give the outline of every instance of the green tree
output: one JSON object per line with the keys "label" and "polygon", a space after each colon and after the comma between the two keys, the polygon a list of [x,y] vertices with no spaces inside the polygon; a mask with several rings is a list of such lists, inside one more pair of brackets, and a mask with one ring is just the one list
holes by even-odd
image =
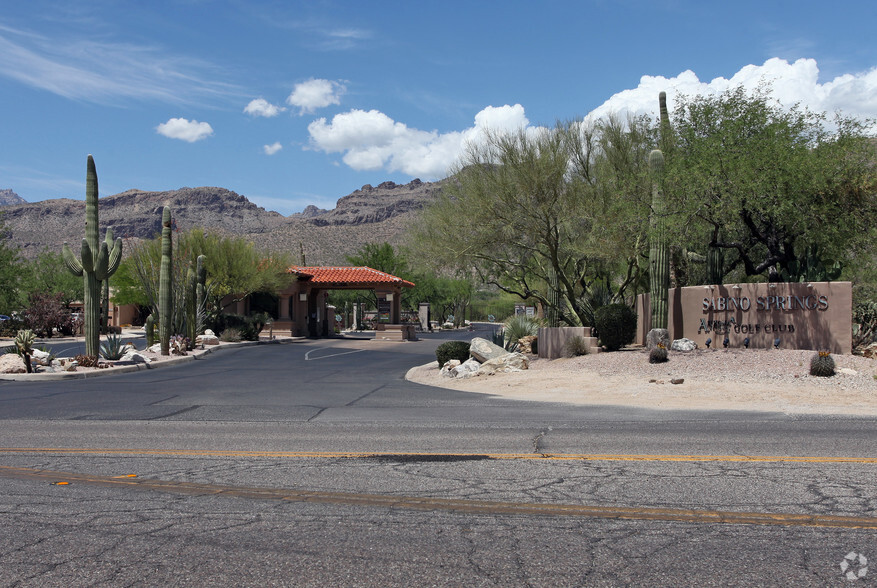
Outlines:
{"label": "green tree", "polygon": [[471,146],[434,204],[425,210],[412,238],[420,259],[437,266],[475,272],[481,281],[553,309],[561,323],[586,325],[593,315],[584,301],[595,287],[609,291],[612,299],[622,299],[631,288],[638,288],[644,272],[649,186],[646,170],[648,125],[640,118],[622,123],[614,119],[596,126],[577,121],[556,124],[555,128],[506,134],[487,133],[486,142]]}
{"label": "green tree", "polygon": [[[292,276],[287,271],[291,264],[287,256],[257,250],[253,244],[241,238],[226,238],[197,228],[176,235],[173,244],[174,301],[175,315],[174,324],[179,328],[185,308],[187,277],[190,265],[194,268],[199,255],[206,255],[208,306],[214,314],[222,311],[221,301],[227,297],[233,303],[255,292],[276,294],[291,282]],[[129,247],[130,254],[122,263],[114,279],[117,290],[116,301],[120,303],[135,303],[150,307],[153,312],[157,310],[160,262],[161,258],[161,237],[152,240],[139,242]]]}
{"label": "green tree", "polygon": [[27,264],[27,268],[22,277],[23,286],[28,296],[33,293],[60,294],[60,300],[65,307],[76,301],[82,301],[84,288],[83,280],[67,271],[62,255],[46,249],[41,252],[36,259]]}
{"label": "green tree", "polygon": [[19,250],[10,243],[6,229],[0,217],[0,285],[0,314],[8,315],[13,312],[22,309],[25,303],[21,287],[21,278],[24,266],[19,256]]}
{"label": "green tree", "polygon": [[726,250],[724,274],[739,268],[747,276],[766,276],[771,281],[779,281],[782,270],[792,269],[808,248],[816,246],[827,258],[845,262],[868,255],[877,209],[873,140],[866,135],[872,122],[837,116],[829,123],[825,114],[812,113],[797,106],[785,109],[771,98],[769,87],[761,87],[750,94],[740,86],[718,95],[684,98],[676,105],[673,126],[677,145],[668,160],[665,190],[674,207],[677,238],[701,239],[704,254],[708,246]]}

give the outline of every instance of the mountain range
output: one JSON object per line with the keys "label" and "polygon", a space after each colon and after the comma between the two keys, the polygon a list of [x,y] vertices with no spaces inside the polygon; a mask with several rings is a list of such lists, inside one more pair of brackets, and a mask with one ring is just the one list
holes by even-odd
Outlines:
{"label": "mountain range", "polygon": [[[151,192],[134,189],[99,199],[99,218],[101,237],[107,227],[113,227],[114,235],[129,241],[149,239],[160,233],[161,211],[166,205],[171,207],[176,228],[182,230],[198,227],[227,236],[245,237],[264,250],[292,252],[296,263],[301,262],[300,253],[303,248],[306,265],[344,265],[347,257],[369,242],[400,244],[405,230],[415,222],[418,211],[434,199],[443,182],[423,182],[417,179],[407,184],[382,183],[375,187],[367,185],[338,200],[334,209],[324,210],[311,205],[301,212],[287,216],[257,206],[243,196],[224,188],[214,187],[183,188],[171,191]],[[2,221],[11,244],[20,248],[22,257],[34,258],[44,249],[60,252],[63,242],[78,244],[84,236],[85,204],[84,200],[58,199],[29,203],[10,190],[0,190]]]}

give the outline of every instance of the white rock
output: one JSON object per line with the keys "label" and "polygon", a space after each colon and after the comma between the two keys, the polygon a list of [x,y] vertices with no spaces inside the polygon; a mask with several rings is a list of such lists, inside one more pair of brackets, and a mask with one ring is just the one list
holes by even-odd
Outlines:
{"label": "white rock", "polygon": [[856,370],[849,368],[841,368],[837,370],[838,372],[839,373],[847,375],[855,375],[858,373]]}
{"label": "white rock", "polygon": [[480,362],[473,358],[470,359],[455,367],[450,370],[454,378],[467,378],[476,375],[481,366]]}
{"label": "white rock", "polygon": [[206,329],[204,332],[204,335],[212,337],[216,336],[215,332],[210,329]]}
{"label": "white rock", "polygon": [[670,348],[674,351],[678,351],[685,352],[692,351],[697,348],[697,344],[692,340],[686,338],[682,338],[673,341]]}
{"label": "white rock", "polygon": [[0,356],[0,373],[12,374],[17,373],[26,373],[26,368],[23,359],[14,353],[6,353]]}
{"label": "white rock", "polygon": [[480,366],[479,373],[483,375],[491,375],[495,373],[499,373],[516,372],[528,369],[528,360],[525,354],[519,353],[507,353],[506,355],[489,360]]}
{"label": "white rock", "polygon": [[161,353],[161,343],[157,343],[152,346],[147,348],[146,351],[153,353]]}
{"label": "white rock", "polygon": [[137,363],[148,363],[153,360],[144,356],[133,349],[129,349],[120,359],[120,361],[130,362]]}
{"label": "white rock", "polygon": [[471,340],[470,345],[470,356],[481,363],[509,354],[507,350],[485,339],[476,337]]}
{"label": "white rock", "polygon": [[33,349],[31,355],[32,365],[39,365],[46,366],[50,365],[51,361],[51,354],[47,352],[37,349]]}
{"label": "white rock", "polygon": [[196,337],[196,345],[219,345],[219,338],[213,334],[208,330],[212,334],[205,333],[204,335],[200,335]]}
{"label": "white rock", "polygon": [[444,377],[454,378],[454,374],[450,372],[454,368],[460,365],[460,361],[455,359],[451,359],[446,362],[441,369],[440,374]]}

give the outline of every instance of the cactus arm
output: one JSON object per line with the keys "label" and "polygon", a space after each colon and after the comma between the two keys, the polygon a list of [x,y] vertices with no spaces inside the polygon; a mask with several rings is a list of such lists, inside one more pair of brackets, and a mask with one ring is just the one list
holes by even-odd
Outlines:
{"label": "cactus arm", "polygon": [[92,253],[92,249],[87,239],[83,239],[82,241],[80,258],[83,271],[86,274],[94,272],[94,257]]}
{"label": "cactus arm", "polygon": [[101,281],[105,280],[107,276],[107,272],[109,253],[106,242],[102,242],[95,260],[94,270],[97,279]]}
{"label": "cactus arm", "polygon": [[113,244],[109,253],[107,273],[107,277],[113,276],[119,266],[122,259],[122,238],[117,238]]}
{"label": "cactus arm", "polygon": [[67,243],[65,242],[62,249],[62,256],[68,270],[75,276],[81,277],[83,274],[83,269],[81,264],[75,256]]}

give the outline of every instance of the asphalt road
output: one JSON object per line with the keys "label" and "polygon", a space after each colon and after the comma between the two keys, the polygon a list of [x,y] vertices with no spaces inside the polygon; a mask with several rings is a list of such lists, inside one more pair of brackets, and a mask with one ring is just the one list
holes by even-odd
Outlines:
{"label": "asphalt road", "polygon": [[280,585],[411,586],[415,585],[554,586],[823,586],[873,583],[877,566],[869,573],[859,556],[877,559],[877,421],[871,419],[790,416],[768,413],[643,410],[512,401],[415,385],[401,379],[407,368],[430,361],[439,342],[477,333],[434,334],[419,342],[394,345],[339,341],[316,341],[224,351],[178,367],[51,384],[0,382],[0,516],[6,530],[0,537],[0,586],[108,585]]}

